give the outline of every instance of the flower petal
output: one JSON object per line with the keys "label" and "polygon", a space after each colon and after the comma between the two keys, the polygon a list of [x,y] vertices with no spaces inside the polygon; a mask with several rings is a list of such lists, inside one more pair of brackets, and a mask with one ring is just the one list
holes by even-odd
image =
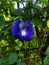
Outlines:
{"label": "flower petal", "polygon": [[27,20],[23,22],[19,20],[17,20],[13,26],[12,31],[12,35],[18,39],[22,41],[25,41],[23,40],[27,41],[31,41],[33,37],[34,33],[34,29],[32,23],[31,22]]}

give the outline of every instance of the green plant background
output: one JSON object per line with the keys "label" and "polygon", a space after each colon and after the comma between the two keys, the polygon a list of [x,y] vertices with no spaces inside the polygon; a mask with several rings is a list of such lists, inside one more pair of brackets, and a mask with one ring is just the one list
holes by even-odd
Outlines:
{"label": "green plant background", "polygon": [[[49,65],[49,0],[35,0],[37,1],[33,0],[0,0],[0,65]],[[22,42],[20,40],[16,39],[12,36],[12,32],[10,31],[12,31],[12,27],[16,19],[17,21],[18,19],[23,20],[29,20],[33,23],[34,29],[34,34],[35,32],[33,39],[29,42],[26,41]],[[14,8],[15,4],[16,2],[17,4],[17,9]],[[18,7],[20,6],[21,3],[23,6],[23,8]],[[24,6],[24,4],[25,2],[26,6]]]}

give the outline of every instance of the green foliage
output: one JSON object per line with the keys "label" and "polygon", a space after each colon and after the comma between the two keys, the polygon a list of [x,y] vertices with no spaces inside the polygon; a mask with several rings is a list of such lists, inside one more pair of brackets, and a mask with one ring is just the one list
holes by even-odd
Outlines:
{"label": "green foliage", "polygon": [[[34,0],[0,0],[0,65],[45,65],[49,65],[49,1],[47,0],[36,0],[34,3]],[[19,40],[12,37],[12,32],[11,32],[13,24],[14,24],[15,20],[18,20],[16,19],[25,20],[31,20],[33,24],[34,28],[34,34],[35,32],[33,39],[29,42],[26,41],[22,42]],[[15,3],[17,3],[17,6],[15,7],[18,7],[16,10],[14,6],[15,6]],[[21,7],[23,6],[23,8],[22,8],[19,7],[20,3],[22,5]],[[25,4],[27,5],[24,6],[24,4]],[[46,58],[45,56],[46,54]],[[43,64],[42,63],[43,61]]]}
{"label": "green foliage", "polygon": [[43,23],[40,19],[34,18],[32,21],[34,25],[38,25],[36,26],[41,25],[41,27]]}
{"label": "green foliage", "polygon": [[0,59],[0,65],[5,65],[5,61],[2,59]]}
{"label": "green foliage", "polygon": [[43,61],[43,65],[49,65],[49,47],[48,45],[46,52],[46,56]]}
{"label": "green foliage", "polygon": [[48,0],[39,0],[42,2],[46,4],[48,3]]}
{"label": "green foliage", "polygon": [[46,51],[46,55],[49,56],[49,46],[48,46]]}
{"label": "green foliage", "polygon": [[49,27],[49,19],[47,22],[47,27]]}
{"label": "green foliage", "polygon": [[43,62],[45,63],[42,65],[49,65],[49,57],[47,57],[49,56],[45,57]]}
{"label": "green foliage", "polygon": [[31,46],[34,48],[39,48],[40,44],[40,43],[36,35],[35,34],[33,41],[32,39]]}
{"label": "green foliage", "polygon": [[1,15],[0,18],[0,30],[3,26],[4,28],[5,21],[4,17]]}
{"label": "green foliage", "polygon": [[26,63],[22,62],[24,63],[18,63],[15,65],[26,65]]}
{"label": "green foliage", "polygon": [[9,58],[8,56],[7,60],[9,64],[14,64],[17,60],[17,54],[12,52],[11,54],[10,52]]}

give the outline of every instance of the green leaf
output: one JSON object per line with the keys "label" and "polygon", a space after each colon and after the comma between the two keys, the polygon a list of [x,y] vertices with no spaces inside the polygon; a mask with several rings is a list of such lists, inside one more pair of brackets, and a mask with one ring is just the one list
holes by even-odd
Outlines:
{"label": "green leaf", "polygon": [[42,25],[42,21],[40,19],[34,18],[32,21],[34,25]]}
{"label": "green leaf", "polygon": [[49,46],[48,46],[46,51],[46,55],[49,56]]}
{"label": "green leaf", "polygon": [[40,43],[36,35],[35,34],[33,41],[32,39],[31,46],[34,48],[39,48],[40,44]]}
{"label": "green leaf", "polygon": [[0,65],[5,65],[5,61],[2,59],[0,59]]}
{"label": "green leaf", "polygon": [[43,62],[44,65],[49,65],[49,57],[48,56],[46,57],[45,58]]}
{"label": "green leaf", "polygon": [[0,47],[3,47],[8,45],[7,41],[5,40],[1,40],[0,45]]}
{"label": "green leaf", "polygon": [[47,26],[49,29],[49,19],[47,22]]}
{"label": "green leaf", "polygon": [[11,54],[10,52],[9,58],[8,56],[7,60],[9,63],[10,64],[14,64],[17,60],[17,54],[13,52]]}
{"label": "green leaf", "polygon": [[0,16],[0,28],[4,26],[5,20],[3,16]]}
{"label": "green leaf", "polygon": [[20,2],[21,2],[21,0],[15,0],[13,1]]}
{"label": "green leaf", "polygon": [[46,4],[48,3],[48,0],[39,0],[42,2]]}
{"label": "green leaf", "polygon": [[22,63],[18,63],[15,65],[26,65],[26,63],[24,62],[20,62]]}
{"label": "green leaf", "polygon": [[2,13],[2,4],[0,4],[0,13]]}
{"label": "green leaf", "polygon": [[24,53],[23,52],[19,52],[18,56],[20,57],[18,58],[23,58],[24,57]]}

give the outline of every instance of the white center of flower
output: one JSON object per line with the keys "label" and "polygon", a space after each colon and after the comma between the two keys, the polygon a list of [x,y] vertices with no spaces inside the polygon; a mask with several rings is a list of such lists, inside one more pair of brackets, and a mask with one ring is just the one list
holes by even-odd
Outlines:
{"label": "white center of flower", "polygon": [[26,34],[26,30],[22,30],[21,34],[22,32],[22,36],[25,36]]}

